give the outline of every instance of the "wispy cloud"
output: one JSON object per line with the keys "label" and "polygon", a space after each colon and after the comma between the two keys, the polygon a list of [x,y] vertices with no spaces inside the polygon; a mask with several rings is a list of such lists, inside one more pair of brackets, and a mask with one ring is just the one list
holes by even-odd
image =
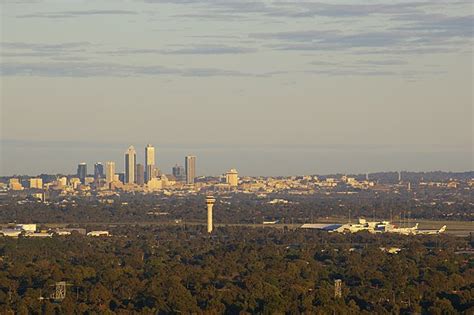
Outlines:
{"label": "wispy cloud", "polygon": [[0,56],[14,58],[32,57],[47,58],[66,58],[78,60],[85,57],[82,55],[92,46],[91,43],[85,42],[76,42],[56,43],[52,44],[48,43],[37,43],[15,42],[0,42]]}
{"label": "wispy cloud", "polygon": [[206,55],[211,54],[209,55],[218,54],[235,54],[252,53],[257,51],[257,49],[245,47],[241,47],[218,45],[200,45],[200,46],[180,48],[178,49],[172,49],[163,51],[163,53],[168,54],[185,54],[183,55],[192,54],[201,54]]}
{"label": "wispy cloud", "polygon": [[88,42],[75,42],[57,43],[53,44],[41,43],[14,42],[13,42],[2,42],[0,45],[1,49],[25,49],[42,51],[61,50],[65,50],[78,49],[91,44]]}
{"label": "wispy cloud", "polygon": [[333,30],[306,30],[250,34],[250,37],[267,40],[266,47],[277,50],[298,51],[339,51],[350,50],[355,53],[366,53],[371,54],[378,53],[409,54],[442,53],[456,51],[463,47],[472,45],[472,41],[474,18],[470,16],[452,17],[440,16],[435,19],[420,20],[402,27],[394,27],[372,32],[356,31],[349,33],[337,29]]}
{"label": "wispy cloud", "polygon": [[192,6],[196,11],[185,16],[190,17],[208,16],[214,18],[223,15],[230,17],[237,15],[257,14],[278,17],[305,18],[312,18],[317,16],[328,17],[348,18],[359,17],[365,17],[373,15],[399,15],[421,13],[422,9],[444,5],[466,5],[466,1],[410,1],[382,3],[338,3],[315,1],[275,1],[253,0],[230,0],[226,1],[216,0],[203,0],[199,1],[191,0],[144,0],[144,2],[157,4],[168,3]]}
{"label": "wispy cloud", "polygon": [[394,59],[388,59],[384,60],[359,60],[355,63],[363,65],[384,66],[397,66],[406,65],[409,63],[408,62],[404,60]]}
{"label": "wispy cloud", "polygon": [[175,75],[181,76],[198,77],[229,76],[255,76],[253,74],[230,70],[213,68],[173,68],[153,65],[147,66],[129,65],[110,63],[63,62],[51,62],[49,63],[2,63],[0,70],[0,75],[5,76],[32,76],[55,77],[121,77],[144,76]]}
{"label": "wispy cloud", "polygon": [[65,18],[72,18],[84,16],[112,15],[134,15],[138,12],[127,10],[78,10],[76,11],[69,11],[47,12],[41,12],[21,15],[17,15],[18,18],[46,18],[50,19]]}
{"label": "wispy cloud", "polygon": [[130,48],[125,48],[101,52],[101,53],[119,56],[131,55],[140,54],[154,54],[177,55],[216,55],[239,54],[252,53],[258,50],[254,48],[220,45],[188,45],[188,46],[176,48],[166,49],[160,49],[136,48],[138,49]]}

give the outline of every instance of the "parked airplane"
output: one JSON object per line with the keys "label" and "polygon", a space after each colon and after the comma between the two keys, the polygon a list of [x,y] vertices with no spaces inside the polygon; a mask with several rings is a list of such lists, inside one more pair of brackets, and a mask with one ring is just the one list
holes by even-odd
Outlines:
{"label": "parked airplane", "polygon": [[438,230],[417,230],[417,233],[415,234],[431,235],[440,234],[445,232],[447,226],[445,225]]}
{"label": "parked airplane", "polygon": [[348,233],[356,233],[362,231],[366,231],[370,233],[395,233],[405,235],[435,234],[439,234],[444,232],[446,230],[446,226],[444,226],[438,230],[418,230],[418,223],[411,227],[397,227],[388,221],[368,221],[364,219],[360,218],[357,223],[353,223],[339,224],[335,223],[325,224],[303,224],[300,228],[309,229],[315,229],[324,230],[329,232]]}
{"label": "parked airplane", "polygon": [[388,229],[387,232],[392,233],[396,233],[406,235],[413,235],[417,234],[418,224],[417,222],[416,225],[412,227],[406,228],[399,228],[395,227],[391,228]]}

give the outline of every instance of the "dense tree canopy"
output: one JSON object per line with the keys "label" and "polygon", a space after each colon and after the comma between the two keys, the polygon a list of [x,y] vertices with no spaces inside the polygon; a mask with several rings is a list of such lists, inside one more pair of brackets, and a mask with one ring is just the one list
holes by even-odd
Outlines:
{"label": "dense tree canopy", "polygon": [[[0,238],[0,313],[37,314],[75,313],[80,314],[180,313],[213,314],[219,313],[234,314],[311,314],[400,313],[449,314],[474,312],[474,261],[471,256],[455,251],[472,245],[472,240],[447,236],[406,237],[397,235],[374,235],[363,233],[346,235],[312,231],[265,228],[223,227],[210,236],[199,226],[165,226],[153,227],[123,226],[112,229],[113,237],[93,238],[77,235],[47,239],[12,238]],[[49,299],[56,281],[68,281],[67,296],[62,302]],[[334,279],[342,279],[342,298],[334,297]],[[390,254],[380,248],[401,247],[399,254]]]}

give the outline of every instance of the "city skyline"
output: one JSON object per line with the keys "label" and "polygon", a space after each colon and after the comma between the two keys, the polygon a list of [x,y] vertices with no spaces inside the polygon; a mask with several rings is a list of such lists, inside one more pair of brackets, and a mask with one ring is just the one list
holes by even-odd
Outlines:
{"label": "city skyline", "polygon": [[474,312],[471,261],[474,250],[474,0],[148,0],[112,1],[5,0],[0,3],[0,247],[1,257],[0,314],[30,313],[101,314],[351,314],[452,314]]}
{"label": "city skyline", "polygon": [[[257,158],[253,162],[255,167],[251,168],[245,167],[238,155],[233,154],[223,155],[220,149],[212,146],[203,149],[195,148],[191,150],[169,146],[159,146],[160,152],[160,165],[156,166],[168,174],[172,174],[172,168],[177,164],[184,167],[183,158],[191,152],[199,152],[201,158],[197,176],[217,176],[226,172],[231,166],[235,166],[243,176],[283,176],[317,174],[358,174],[393,171],[447,171],[460,172],[472,170],[472,166],[464,168],[462,166],[455,168],[438,168],[430,165],[431,159],[417,161],[418,167],[409,168],[403,163],[394,163],[391,167],[383,168],[377,164],[369,163],[363,157],[377,152],[377,147],[369,146],[362,147],[359,151],[355,147],[325,146],[319,150],[300,146],[285,146],[278,150],[269,150],[273,155],[266,153],[262,154],[261,148],[255,147],[244,147],[240,150],[245,156],[255,150]],[[18,172],[2,173],[1,176],[24,175],[32,176],[42,174],[77,174],[77,164],[84,163],[92,167],[96,163],[105,163],[112,160],[116,165],[114,168],[117,173],[125,173],[124,163],[120,162],[123,158],[122,151],[126,144],[113,144],[109,147],[92,146],[86,155],[75,156],[76,150],[71,151],[69,158],[70,164],[62,167],[52,164],[48,167],[42,168],[38,166],[33,171],[25,172]],[[298,172],[300,165],[287,159],[296,149],[308,153],[304,156],[300,156],[301,160],[310,155],[321,154],[322,159],[314,160],[314,166]],[[256,167],[262,167],[268,158],[281,161],[284,168],[278,168],[272,172],[264,171]],[[327,152],[337,153],[340,167],[330,168],[324,167],[329,162],[334,163],[333,157],[328,158]],[[347,161],[353,160],[354,156],[361,156],[358,162],[360,166],[349,168],[345,167]],[[141,155],[141,150],[136,151],[136,163],[146,163],[145,154]],[[434,156],[437,152],[423,152],[418,156]],[[212,156],[216,154],[224,157],[216,163]],[[390,153],[398,157],[400,152],[395,150]],[[66,154],[61,155],[61,162],[65,161]],[[23,168],[23,164],[17,164],[17,169]],[[106,150],[110,152],[106,155],[101,154]],[[81,147],[80,154],[86,151]],[[299,160],[293,156],[294,162]],[[444,155],[436,157],[442,159]],[[275,152],[280,154],[274,156]],[[471,153],[465,152],[467,156]]]}
{"label": "city skyline", "polygon": [[[187,154],[199,155],[203,173],[216,174],[232,165],[246,174],[274,175],[387,170],[467,170],[473,168],[472,97],[472,6],[469,1],[340,0],[328,1],[283,2],[262,0],[234,2],[198,1],[69,2],[44,1],[13,1],[2,4],[1,78],[2,82],[1,174],[52,172],[65,172],[80,161],[120,160],[115,148],[132,142],[140,146],[153,142],[159,149],[159,164],[168,169]],[[73,121],[76,117],[84,118],[80,124]]]}

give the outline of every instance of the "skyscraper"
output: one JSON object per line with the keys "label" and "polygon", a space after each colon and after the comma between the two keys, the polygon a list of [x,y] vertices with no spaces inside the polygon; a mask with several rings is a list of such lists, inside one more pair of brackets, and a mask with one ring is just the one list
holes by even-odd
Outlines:
{"label": "skyscraper", "polygon": [[185,171],[184,167],[177,164],[172,168],[172,173],[174,177],[175,177],[177,181],[185,181],[186,179]]}
{"label": "skyscraper", "polygon": [[87,176],[87,164],[85,163],[79,163],[77,169],[77,176],[81,181],[82,184],[85,184],[85,179]]}
{"label": "skyscraper", "polygon": [[196,156],[186,156],[185,159],[185,165],[186,179],[186,183],[189,184],[194,184],[194,180],[196,176]]}
{"label": "skyscraper", "polygon": [[94,164],[94,178],[96,179],[103,178],[104,176],[104,167],[102,163],[100,162],[98,162]]}
{"label": "skyscraper", "polygon": [[143,164],[137,164],[136,167],[136,183],[139,185],[144,185],[145,181],[144,168]]}
{"label": "skyscraper", "polygon": [[136,174],[135,176],[136,170],[136,152],[133,146],[130,146],[126,152],[125,153],[125,174],[124,183],[128,184],[132,184],[135,183],[136,179]]}
{"label": "skyscraper", "polygon": [[115,162],[111,161],[107,161],[109,162],[106,162],[106,183],[109,184],[114,181],[115,171]]}
{"label": "skyscraper", "polygon": [[148,144],[145,148],[145,165],[146,169],[145,170],[145,183],[146,183],[150,180],[155,177],[155,149],[152,145]]}

